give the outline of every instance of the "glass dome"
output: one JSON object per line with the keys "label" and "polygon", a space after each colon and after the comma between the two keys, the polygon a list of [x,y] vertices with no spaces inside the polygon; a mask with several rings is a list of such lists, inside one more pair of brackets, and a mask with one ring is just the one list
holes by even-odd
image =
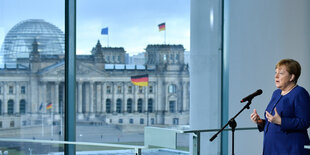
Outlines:
{"label": "glass dome", "polygon": [[15,63],[17,58],[29,58],[29,54],[32,50],[32,44],[36,38],[38,45],[38,50],[41,54],[48,55],[64,55],[64,34],[58,27],[43,20],[39,19],[31,19],[29,20],[21,21],[12,28],[7,34],[5,38],[2,46],[0,55],[2,55],[4,63]]}

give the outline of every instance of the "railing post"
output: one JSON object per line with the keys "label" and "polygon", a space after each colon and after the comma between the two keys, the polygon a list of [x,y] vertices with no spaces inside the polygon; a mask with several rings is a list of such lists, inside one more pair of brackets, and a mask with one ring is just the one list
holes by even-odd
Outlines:
{"label": "railing post", "polygon": [[136,148],[135,151],[135,155],[142,155],[142,153],[141,148]]}
{"label": "railing post", "polygon": [[200,132],[198,131],[196,132],[194,132],[193,135],[193,155],[200,155]]}

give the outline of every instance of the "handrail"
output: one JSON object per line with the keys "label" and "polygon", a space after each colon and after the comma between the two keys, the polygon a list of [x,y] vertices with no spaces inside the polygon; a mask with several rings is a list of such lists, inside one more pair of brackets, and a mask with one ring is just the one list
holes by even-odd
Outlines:
{"label": "handrail", "polygon": [[[193,133],[192,140],[193,138],[193,155],[200,155],[200,133],[203,132],[214,132],[222,130],[220,129],[205,129],[201,130],[187,130],[182,132],[185,133]],[[234,130],[257,130],[257,127],[248,127],[246,128],[237,128]],[[233,129],[230,128],[225,128],[227,129],[223,129],[223,131],[229,131]]]}
{"label": "handrail", "polygon": [[[221,130],[219,129],[203,129],[201,130],[187,130],[182,132],[185,133],[189,133],[204,132],[215,132]],[[234,130],[257,130],[257,127],[248,127],[246,128],[237,128]],[[226,128],[228,129],[224,129],[224,131],[229,131],[233,129],[230,128]]]}
{"label": "handrail", "polygon": [[37,143],[41,143],[58,144],[68,144],[81,145],[96,146],[100,146],[113,147],[124,148],[135,149],[135,154],[137,155],[141,155],[141,150],[145,148],[145,146],[133,145],[116,144],[104,143],[85,142],[80,142],[64,141],[46,140],[40,140],[24,139],[6,138],[0,138],[0,141],[11,142],[24,142]]}

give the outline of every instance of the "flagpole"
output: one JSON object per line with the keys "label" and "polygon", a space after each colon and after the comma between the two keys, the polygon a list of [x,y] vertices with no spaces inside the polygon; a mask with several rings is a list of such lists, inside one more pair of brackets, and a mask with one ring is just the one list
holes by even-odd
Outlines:
{"label": "flagpole", "polygon": [[164,44],[166,44],[166,30],[165,28],[164,39]]}
{"label": "flagpole", "polygon": [[107,36],[107,47],[109,47],[109,33]]}
{"label": "flagpole", "polygon": [[51,118],[51,138],[53,138],[53,106],[50,110]]}
{"label": "flagpole", "polygon": [[43,121],[44,123],[43,116],[43,112],[41,110],[41,120],[42,134],[42,138],[44,135],[44,126]]}

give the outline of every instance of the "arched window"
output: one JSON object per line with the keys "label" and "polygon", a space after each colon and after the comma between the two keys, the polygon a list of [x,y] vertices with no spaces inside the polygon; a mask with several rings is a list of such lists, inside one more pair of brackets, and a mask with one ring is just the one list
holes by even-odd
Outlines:
{"label": "arched window", "polygon": [[148,100],[148,112],[151,112],[152,114],[153,110],[153,99],[151,98],[149,99]]}
{"label": "arched window", "polygon": [[20,103],[20,114],[25,114],[26,112],[26,101],[25,100],[21,100]]}
{"label": "arched window", "polygon": [[169,84],[168,91],[170,93],[176,93],[176,85],[172,84],[170,86]]}
{"label": "arched window", "polygon": [[110,99],[106,99],[106,113],[111,113],[111,100]]}
{"label": "arched window", "polygon": [[8,103],[8,114],[13,114],[14,112],[14,101],[13,100],[9,100]]}
{"label": "arched window", "polygon": [[138,105],[137,109],[139,113],[142,113],[143,103],[142,99],[140,99],[142,98],[138,99],[138,104],[137,107]]}
{"label": "arched window", "polygon": [[116,111],[117,113],[121,113],[122,109],[122,100],[121,99],[117,99],[116,106]]}
{"label": "arched window", "polygon": [[127,112],[130,113],[132,112],[132,99],[127,99]]}

